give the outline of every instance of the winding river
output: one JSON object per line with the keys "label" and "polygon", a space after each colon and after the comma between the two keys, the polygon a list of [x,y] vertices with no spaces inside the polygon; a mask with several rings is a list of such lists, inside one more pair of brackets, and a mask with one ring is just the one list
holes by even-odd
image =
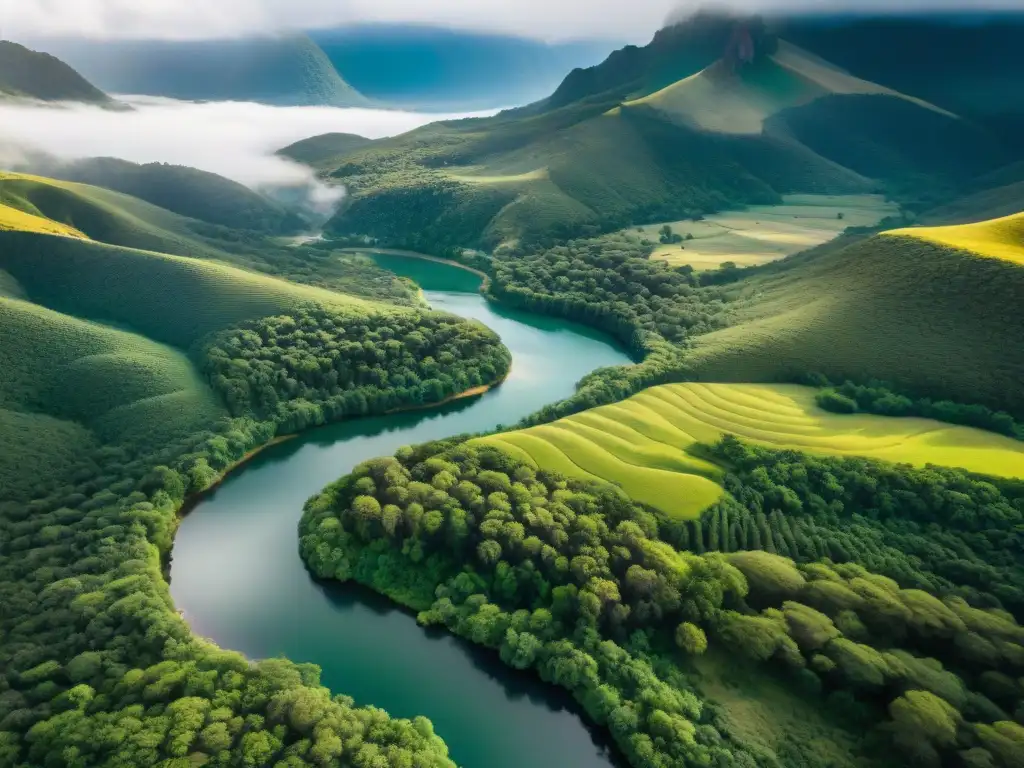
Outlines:
{"label": "winding river", "polygon": [[391,454],[401,446],[514,423],[543,406],[569,396],[580,377],[597,368],[630,362],[626,354],[604,337],[576,324],[492,306],[478,294],[478,276],[445,264],[379,254],[380,265],[418,281],[432,307],[483,322],[498,333],[513,355],[513,369],[505,383],[481,396],[434,409],[357,420],[315,430],[267,449],[228,477],[185,518],[175,540],[171,570],[171,592],[195,632],[256,659],[284,655],[296,661],[317,663],[322,669],[322,682],[335,692],[353,696],[359,705],[375,705],[398,717],[427,716],[448,745],[452,759],[465,768],[605,768],[620,765],[603,736],[587,728],[573,703],[561,691],[503,665],[494,653],[416,624],[414,616],[370,591],[355,586],[317,583],[310,578],[297,553],[297,527],[305,500],[367,458]]}

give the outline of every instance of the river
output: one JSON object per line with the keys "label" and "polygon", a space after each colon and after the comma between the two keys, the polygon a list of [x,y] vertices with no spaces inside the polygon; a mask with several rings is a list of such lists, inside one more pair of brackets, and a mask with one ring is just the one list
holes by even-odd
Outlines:
{"label": "river", "polygon": [[438,631],[428,631],[416,624],[414,616],[372,592],[356,586],[316,583],[298,558],[297,529],[305,500],[367,458],[392,454],[400,446],[512,424],[543,406],[571,395],[579,378],[597,368],[630,362],[628,356],[605,337],[579,325],[489,305],[477,291],[481,280],[474,274],[444,264],[395,256],[376,256],[380,265],[418,281],[432,307],[481,321],[499,334],[514,358],[511,374],[503,384],[479,397],[458,401],[440,408],[351,421],[307,432],[298,438],[267,449],[231,475],[184,518],[173,548],[170,585],[175,602],[196,633],[257,659],[284,655],[295,661],[317,663],[322,669],[322,682],[334,692],[353,696],[359,705],[375,705],[398,717],[427,716],[449,747],[452,759],[465,768],[604,768],[620,764],[603,735],[586,727],[568,696],[530,675],[505,667],[494,653]]}

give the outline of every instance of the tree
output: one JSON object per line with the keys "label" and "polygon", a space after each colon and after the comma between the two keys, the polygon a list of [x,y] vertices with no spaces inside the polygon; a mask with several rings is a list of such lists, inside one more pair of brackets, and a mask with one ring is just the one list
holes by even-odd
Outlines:
{"label": "tree", "polygon": [[702,655],[707,649],[707,639],[703,630],[697,626],[689,622],[685,622],[678,625],[675,632],[675,641],[678,647],[691,655]]}

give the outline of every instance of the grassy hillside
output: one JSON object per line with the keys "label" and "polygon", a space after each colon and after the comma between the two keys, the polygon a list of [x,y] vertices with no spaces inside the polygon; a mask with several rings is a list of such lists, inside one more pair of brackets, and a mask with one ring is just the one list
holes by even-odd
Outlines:
{"label": "grassy hillside", "polygon": [[[1024,288],[1024,268],[1004,256],[1016,253],[1010,245],[991,242],[1000,232],[1012,231],[1018,221],[1010,219],[987,228],[963,230],[958,239],[947,231],[907,230],[860,240],[846,239],[771,265],[745,288],[747,298],[736,305],[738,323],[698,339],[691,360],[694,373],[706,381],[773,381],[816,370],[836,379],[879,378],[895,382],[908,391],[1024,413],[1024,394],[1018,384],[1024,374],[1024,350],[1019,342],[1021,325],[1016,309]],[[950,241],[994,248],[1003,258],[990,258],[947,245]]]}
{"label": "grassy hillside", "polygon": [[491,247],[520,240],[528,243],[606,231],[635,223],[670,220],[729,207],[780,202],[782,193],[799,192],[838,194],[872,192],[873,182],[785,139],[711,134],[667,121],[648,105],[599,108],[585,104],[534,117],[505,117],[434,125],[347,155],[331,175],[348,185],[354,196],[328,227],[341,234],[369,234],[396,245],[480,245]]}
{"label": "grassy hillside", "polygon": [[1020,266],[1024,266],[1024,212],[1004,217],[971,224],[940,227],[922,227],[894,230],[883,234],[895,237],[909,237],[983,257],[1004,260]]}
{"label": "grassy hillside", "polygon": [[17,280],[31,300],[73,315],[127,326],[154,339],[185,349],[209,333],[251,319],[283,313],[314,302],[330,307],[368,309],[375,304],[332,291],[293,284],[220,264],[69,238],[57,238],[22,232],[0,233],[0,267]]}
{"label": "grassy hillside", "polygon": [[620,403],[599,407],[550,424],[479,439],[474,444],[500,447],[533,466],[584,479],[601,479],[619,485],[630,497],[679,518],[695,518],[723,493],[716,482],[726,470],[702,458],[698,445],[712,445],[727,433],[758,445],[832,456],[861,456],[923,467],[929,463],[1006,477],[1024,478],[1024,443],[999,435],[924,419],[831,414],[815,405],[815,389],[791,385],[709,384],[691,383],[652,387]]}
{"label": "grassy hillside", "polygon": [[70,236],[82,238],[86,237],[83,233],[71,226],[6,205],[0,204],[0,231],[20,231]]}
{"label": "grassy hillside", "polygon": [[161,163],[138,164],[114,158],[92,158],[59,165],[46,175],[69,181],[101,187],[126,194],[185,217],[233,229],[252,230],[283,235],[304,227],[302,219],[279,204],[238,183],[219,175],[192,168]]}
{"label": "grassy hillside", "polygon": [[919,221],[924,224],[947,225],[976,223],[1009,216],[1024,212],[1024,178],[1022,180],[995,186],[983,186],[980,190],[958,198],[951,202],[926,212]]}
{"label": "grassy hillside", "polygon": [[0,100],[7,97],[36,99],[46,101],[74,101],[107,105],[112,104],[109,97],[90,83],[68,65],[51,55],[34,51],[16,43],[0,40]]}
{"label": "grassy hillside", "polygon": [[365,99],[343,80],[321,49],[304,34],[196,41],[120,41],[60,40],[47,43],[47,49],[69,62],[101,87],[112,93],[143,94],[189,100],[220,100],[253,101],[285,106],[353,106],[365,103]]}
{"label": "grassy hillside", "polygon": [[371,144],[373,140],[355,134],[343,133],[329,133],[298,141],[279,150],[277,154],[315,168],[335,168],[344,156]]}
{"label": "grassy hillside", "polygon": [[193,221],[139,199],[108,189],[38,176],[0,171],[0,204],[76,229],[94,240],[126,247],[204,258],[216,258],[222,255],[215,246],[205,241],[195,230]]}
{"label": "grassy hillside", "polygon": [[725,60],[720,60],[700,72],[629,104],[645,103],[671,118],[706,130],[724,133],[761,134],[767,118],[785,109],[802,106],[829,95],[884,95],[903,99],[922,107],[942,113],[937,107],[851,75],[826,61],[784,41],[778,41],[774,52],[740,68]]}

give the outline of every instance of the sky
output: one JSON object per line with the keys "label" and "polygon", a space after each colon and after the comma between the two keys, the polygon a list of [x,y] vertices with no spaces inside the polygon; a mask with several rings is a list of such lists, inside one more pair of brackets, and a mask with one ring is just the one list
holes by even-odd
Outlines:
{"label": "sky", "polygon": [[[48,36],[192,39],[227,37],[289,29],[321,28],[361,22],[418,23],[516,35],[552,41],[597,38],[643,42],[680,6],[679,0],[0,0],[0,38],[29,39]],[[1021,8],[1023,0],[732,0],[731,4],[744,10],[801,9],[876,11],[952,8]],[[698,0],[683,0],[683,5],[699,5]]]}

